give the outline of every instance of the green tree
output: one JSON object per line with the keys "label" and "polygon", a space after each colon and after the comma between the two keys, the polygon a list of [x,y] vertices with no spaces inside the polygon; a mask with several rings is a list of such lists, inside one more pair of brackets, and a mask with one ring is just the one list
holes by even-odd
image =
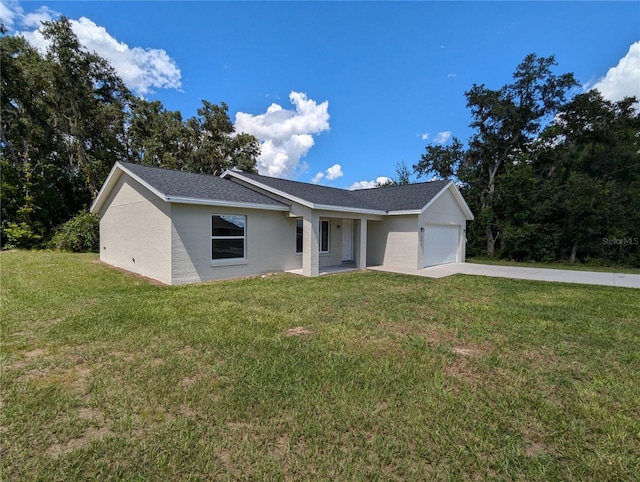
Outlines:
{"label": "green tree", "polygon": [[605,240],[633,240],[638,238],[637,230],[640,223],[640,116],[636,109],[637,103],[636,98],[627,98],[615,103],[605,100],[598,91],[593,90],[577,96],[560,110],[556,121],[543,132],[533,162],[538,177],[557,188],[563,241],[563,247],[557,256],[575,261],[579,259],[598,258],[617,263],[640,264],[640,251],[636,243],[606,244]]}
{"label": "green tree", "polygon": [[132,102],[129,126],[127,133],[131,150],[131,161],[151,166],[180,170],[187,169],[187,159],[190,153],[194,148],[191,143],[190,134],[188,129],[183,121],[181,113],[177,111],[167,111],[160,101],[147,101],[143,99],[136,99]]}
{"label": "green tree", "polygon": [[531,53],[517,66],[512,82],[497,90],[489,89],[483,84],[475,84],[465,94],[472,117],[471,127],[474,131],[466,151],[456,138],[450,146],[427,146],[426,152],[414,167],[419,176],[435,171],[443,177],[457,177],[467,188],[465,192],[477,216],[473,229],[482,232],[487,253],[492,256],[496,253],[496,244],[504,228],[504,221],[499,214],[500,209],[497,205],[496,191],[506,166],[521,161],[531,149],[538,135],[564,102],[571,88],[577,85],[572,74],[555,75],[552,70],[556,63],[554,57],[538,57]]}
{"label": "green tree", "polygon": [[2,165],[2,242],[9,241],[19,246],[31,247],[46,239],[54,228],[88,205],[98,190],[114,162],[126,158],[127,149],[124,143],[125,111],[130,93],[105,60],[84,50],[71,30],[68,20],[62,16],[60,20],[43,24],[43,34],[50,42],[46,54],[42,55],[21,37],[3,34],[0,39],[1,85],[0,161]]}
{"label": "green tree", "polygon": [[180,112],[165,110],[159,101],[150,102],[137,98],[132,104],[130,123],[128,134],[132,155],[137,162],[158,167],[219,175],[228,169],[234,168],[247,172],[256,172],[256,161],[260,151],[258,140],[253,136],[246,133],[236,133],[228,114],[228,107],[223,101],[219,106],[203,100],[203,106],[197,110],[197,115],[184,121]]}

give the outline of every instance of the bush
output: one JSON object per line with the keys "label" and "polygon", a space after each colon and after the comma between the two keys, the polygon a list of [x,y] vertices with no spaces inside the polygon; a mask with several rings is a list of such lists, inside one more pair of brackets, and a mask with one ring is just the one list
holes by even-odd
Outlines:
{"label": "bush", "polygon": [[64,251],[77,252],[99,252],[99,220],[98,216],[87,212],[81,212],[61,226],[53,237],[51,242],[52,248]]}
{"label": "bush", "polygon": [[3,232],[6,242],[3,248],[6,249],[17,248],[30,249],[38,246],[42,239],[42,235],[37,232],[38,226],[34,227],[24,222],[17,223],[13,222],[8,222],[3,227]]}

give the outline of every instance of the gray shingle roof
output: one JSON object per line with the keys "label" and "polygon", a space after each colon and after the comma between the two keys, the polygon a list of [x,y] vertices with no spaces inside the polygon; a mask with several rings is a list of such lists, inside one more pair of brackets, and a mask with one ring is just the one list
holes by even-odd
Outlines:
{"label": "gray shingle roof", "polygon": [[438,194],[451,181],[445,180],[435,181],[405,185],[383,186],[377,188],[352,191],[353,195],[374,205],[381,209],[388,211],[420,210]]}
{"label": "gray shingle roof", "polygon": [[200,200],[209,202],[244,203],[283,207],[287,205],[259,192],[258,186],[254,189],[233,181],[233,176],[242,177],[263,185],[268,189],[276,190],[316,205],[322,205],[340,208],[359,209],[388,212],[399,211],[420,210],[440,192],[449,182],[445,180],[399,186],[387,186],[371,189],[365,189],[353,191],[241,172],[233,172],[231,177],[225,178],[210,175],[171,170],[128,163],[119,163],[126,169],[167,198],[176,198]]}
{"label": "gray shingle roof", "polygon": [[241,172],[236,174],[251,180],[309,202],[315,204],[339,207],[346,207],[359,209],[378,210],[382,209],[366,200],[353,195],[352,191],[313,184]]}
{"label": "gray shingle roof", "polygon": [[199,199],[209,201],[215,201],[260,204],[272,206],[285,206],[284,204],[253,190],[217,176],[185,172],[121,162],[123,167],[168,198],[178,198]]}
{"label": "gray shingle roof", "polygon": [[315,204],[327,205],[331,206],[389,211],[420,210],[450,182],[446,180],[397,186],[384,186],[379,188],[356,190],[352,191],[253,174],[237,173],[238,175]]}

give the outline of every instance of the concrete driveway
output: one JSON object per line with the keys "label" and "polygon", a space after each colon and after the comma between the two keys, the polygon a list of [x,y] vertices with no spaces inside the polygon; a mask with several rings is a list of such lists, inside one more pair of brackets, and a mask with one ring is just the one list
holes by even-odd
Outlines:
{"label": "concrete driveway", "polygon": [[464,274],[506,278],[571,283],[637,288],[640,289],[640,275],[630,274],[596,272],[522,267],[489,265],[470,263],[452,263],[416,270],[386,266],[370,267],[367,269],[435,278],[440,278],[456,274]]}

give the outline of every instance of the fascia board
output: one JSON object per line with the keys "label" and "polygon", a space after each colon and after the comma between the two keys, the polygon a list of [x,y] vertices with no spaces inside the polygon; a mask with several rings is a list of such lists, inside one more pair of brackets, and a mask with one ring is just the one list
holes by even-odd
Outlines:
{"label": "fascia board", "polygon": [[263,210],[282,211],[289,211],[289,207],[285,205],[279,206],[255,203],[239,202],[191,198],[177,197],[172,197],[170,196],[166,198],[166,202],[181,204],[206,205],[209,206],[232,207]]}
{"label": "fascia board", "polygon": [[386,211],[366,209],[362,208],[356,208],[340,206],[326,205],[316,204],[311,206],[313,209],[329,211],[337,211],[350,213],[363,214],[382,215],[386,215],[387,213]]}
{"label": "fascia board", "polygon": [[413,209],[415,210],[408,210],[390,211],[386,214],[391,215],[417,215],[421,214],[424,210],[417,210]]}

